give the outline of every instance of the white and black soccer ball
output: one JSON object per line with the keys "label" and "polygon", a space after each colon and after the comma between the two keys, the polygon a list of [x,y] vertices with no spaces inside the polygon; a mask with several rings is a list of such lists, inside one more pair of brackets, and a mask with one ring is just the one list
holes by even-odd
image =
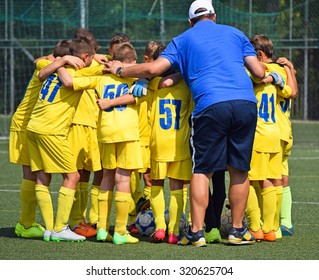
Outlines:
{"label": "white and black soccer ball", "polygon": [[136,218],[135,225],[140,234],[144,236],[150,236],[154,233],[155,229],[155,223],[153,214],[151,210],[149,209],[148,209],[141,211]]}
{"label": "white and black soccer ball", "polygon": [[[186,216],[184,212],[183,211],[181,218],[179,226],[179,231],[181,232],[186,228],[187,224]],[[170,219],[169,208],[166,208],[164,213],[166,225],[168,226]]]}
{"label": "white and black soccer ball", "polygon": [[[231,228],[232,228],[232,224],[231,211],[232,210],[228,209],[222,213],[221,218],[221,225],[219,230],[222,238],[228,238],[228,234]],[[246,227],[247,225],[247,221],[245,217],[243,221],[243,226]]]}

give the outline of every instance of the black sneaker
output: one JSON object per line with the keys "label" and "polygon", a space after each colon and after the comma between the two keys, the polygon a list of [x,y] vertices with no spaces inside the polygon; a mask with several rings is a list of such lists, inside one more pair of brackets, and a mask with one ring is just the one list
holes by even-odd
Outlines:
{"label": "black sneaker", "polygon": [[233,227],[232,227],[229,232],[228,237],[228,241],[229,243],[237,245],[250,244],[255,242],[255,238],[249,231],[246,227],[245,227],[241,229],[237,229]]}
{"label": "black sneaker", "polygon": [[144,210],[149,209],[150,207],[150,200],[146,199],[143,197],[141,197],[138,201],[136,205],[136,212],[137,214]]}
{"label": "black sneaker", "polygon": [[190,244],[196,247],[205,247],[207,246],[204,234],[204,230],[200,230],[196,232],[192,232],[190,228],[190,227],[184,231],[183,234],[184,235],[177,244],[180,245],[190,245]]}

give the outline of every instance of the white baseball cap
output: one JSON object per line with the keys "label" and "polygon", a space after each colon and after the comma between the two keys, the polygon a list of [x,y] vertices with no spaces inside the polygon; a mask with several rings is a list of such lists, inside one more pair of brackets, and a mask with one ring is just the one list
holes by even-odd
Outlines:
{"label": "white baseball cap", "polygon": [[[212,5],[211,1],[207,0],[195,0],[191,5],[189,9],[189,19],[193,19],[193,18],[207,14],[211,14],[215,13],[214,9]],[[195,15],[195,11],[200,8],[204,8],[207,10],[196,14]]]}

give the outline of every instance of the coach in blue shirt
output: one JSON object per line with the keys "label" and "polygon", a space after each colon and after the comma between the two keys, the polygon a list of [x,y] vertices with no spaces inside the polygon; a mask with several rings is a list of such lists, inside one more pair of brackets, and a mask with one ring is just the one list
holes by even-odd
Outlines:
{"label": "coach in blue shirt", "polygon": [[195,107],[191,117],[191,123],[192,131],[190,141],[193,164],[193,174],[190,186],[190,194],[192,226],[185,235],[180,244],[192,244],[196,246],[206,246],[203,228],[205,212],[208,204],[209,186],[209,181],[214,172],[227,169],[230,175],[229,198],[232,215],[233,228],[229,232],[228,239],[231,244],[244,244],[253,242],[254,238],[242,224],[244,216],[249,189],[249,182],[247,173],[250,168],[250,162],[257,117],[256,101],[251,80],[246,71],[247,68],[256,82],[260,82],[265,74],[265,70],[258,61],[253,47],[246,36],[239,30],[230,26],[216,24],[216,15],[212,4],[207,0],[197,0],[192,3],[189,9],[189,21],[191,28],[174,38],[168,45],[160,57],[153,62],[140,64],[132,66],[124,66],[118,61],[111,62],[108,66],[111,73],[124,77],[134,77],[143,78],[157,76],[172,68],[179,70],[191,91]]}

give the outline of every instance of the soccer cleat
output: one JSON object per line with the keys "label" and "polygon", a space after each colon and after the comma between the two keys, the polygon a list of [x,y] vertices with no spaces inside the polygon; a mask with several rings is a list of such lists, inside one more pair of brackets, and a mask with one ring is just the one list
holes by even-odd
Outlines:
{"label": "soccer cleat", "polygon": [[150,207],[150,200],[146,199],[143,197],[141,197],[138,201],[136,205],[136,212],[137,214],[144,210],[149,209]]}
{"label": "soccer cleat", "polygon": [[85,240],[87,239],[83,236],[79,235],[74,232],[67,226],[66,226],[59,232],[57,232],[53,229],[52,231],[50,240],[59,242],[61,241],[80,242]]}
{"label": "soccer cleat", "polygon": [[282,233],[280,228],[276,231],[275,232],[276,240],[282,239]]}
{"label": "soccer cleat", "polygon": [[134,237],[130,235],[128,231],[123,235],[122,235],[116,232],[114,232],[113,239],[113,243],[117,245],[122,244],[134,244],[139,242],[139,239]]}
{"label": "soccer cleat", "polygon": [[255,237],[251,234],[247,228],[237,229],[233,227],[232,227],[229,232],[228,237],[228,242],[231,244],[238,245],[251,244],[255,242]]}
{"label": "soccer cleat", "polygon": [[104,241],[111,242],[112,240],[112,238],[110,234],[105,229],[101,228],[99,229],[98,230],[96,236],[96,240],[99,241]]}
{"label": "soccer cleat", "polygon": [[264,238],[264,234],[261,228],[256,231],[251,231],[253,230],[249,229],[250,232],[254,237],[257,243],[258,242],[259,242],[263,240]]}
{"label": "soccer cleat", "polygon": [[158,229],[150,236],[151,242],[156,243],[164,242],[162,241],[165,239],[166,234],[164,229]]}
{"label": "soccer cleat", "polygon": [[18,222],[16,225],[15,230],[15,234],[24,238],[43,238],[44,233],[45,229],[40,225],[35,222],[30,227],[26,229],[22,224]]}
{"label": "soccer cleat", "polygon": [[190,244],[196,247],[205,247],[207,246],[204,234],[204,230],[200,230],[196,232],[192,232],[190,227],[184,231],[184,237],[176,244],[181,245],[188,245]]}
{"label": "soccer cleat", "polygon": [[290,236],[294,235],[295,230],[293,226],[290,228],[286,227],[282,225],[281,224],[280,228],[283,236]]}
{"label": "soccer cleat", "polygon": [[179,242],[179,238],[173,233],[169,233],[171,234],[168,234],[168,243],[171,244],[177,244]]}
{"label": "soccer cleat", "polygon": [[50,240],[51,236],[51,231],[46,229],[43,236],[43,240],[47,242],[49,242],[51,239]]}
{"label": "soccer cleat", "polygon": [[267,233],[264,233],[264,240],[270,242],[276,241],[276,235],[274,231],[273,230]]}
{"label": "soccer cleat", "polygon": [[204,232],[205,239],[207,243],[218,243],[222,241],[221,236],[219,230],[216,228],[212,228],[210,232]]}
{"label": "soccer cleat", "polygon": [[91,225],[84,222],[81,223],[77,225],[72,229],[76,234],[81,235],[87,237],[91,237],[96,236],[97,232],[98,231],[91,226]]}

